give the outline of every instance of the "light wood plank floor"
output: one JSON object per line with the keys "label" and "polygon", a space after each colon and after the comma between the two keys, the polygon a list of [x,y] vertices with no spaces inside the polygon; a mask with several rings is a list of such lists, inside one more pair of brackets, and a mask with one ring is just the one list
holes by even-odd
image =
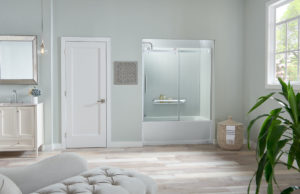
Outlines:
{"label": "light wood plank floor", "polygon": [[[159,187],[159,194],[197,194],[204,193],[211,194],[215,193],[230,194],[242,194],[246,193],[249,181],[256,167],[255,153],[246,149],[238,152],[230,151],[222,151],[214,145],[179,145],[177,146],[148,146],[141,148],[116,148],[74,149],[64,151],[66,152],[75,152],[82,156],[88,160],[89,168],[93,168],[99,166],[112,166],[122,168],[133,169],[150,176],[155,179]],[[27,165],[62,152],[56,151],[54,152],[42,152],[38,158],[31,158],[29,153],[0,153],[0,167],[11,167]],[[289,171],[282,166],[277,168],[277,178],[281,188],[284,188],[289,185],[300,185],[300,173],[293,171]],[[266,186],[264,183],[262,190],[265,190]],[[276,193],[280,193],[277,189]],[[263,191],[260,193],[267,193]]]}

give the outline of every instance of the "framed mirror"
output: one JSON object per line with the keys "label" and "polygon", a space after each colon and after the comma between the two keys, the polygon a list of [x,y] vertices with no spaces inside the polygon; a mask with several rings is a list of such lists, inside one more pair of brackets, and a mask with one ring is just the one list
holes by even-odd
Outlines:
{"label": "framed mirror", "polygon": [[0,36],[0,84],[30,84],[30,85],[38,83],[38,75],[37,52],[37,36]]}

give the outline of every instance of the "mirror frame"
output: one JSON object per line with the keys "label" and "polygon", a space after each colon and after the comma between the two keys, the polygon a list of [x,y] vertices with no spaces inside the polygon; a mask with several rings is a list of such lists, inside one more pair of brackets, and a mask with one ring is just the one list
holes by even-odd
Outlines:
{"label": "mirror frame", "polygon": [[33,35],[34,36],[29,36],[25,35],[27,36],[0,36],[0,41],[31,41],[32,43],[32,50],[33,66],[33,79],[0,79],[0,84],[7,84],[26,85],[37,85],[38,83],[38,68],[37,49],[37,36]]}

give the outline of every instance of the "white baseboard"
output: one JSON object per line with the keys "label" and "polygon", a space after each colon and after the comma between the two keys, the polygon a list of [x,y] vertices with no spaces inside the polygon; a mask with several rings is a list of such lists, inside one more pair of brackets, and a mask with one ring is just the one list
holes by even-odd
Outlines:
{"label": "white baseboard", "polygon": [[58,144],[53,144],[52,148],[54,149],[52,150],[62,150],[66,148],[61,144],[56,143]]}
{"label": "white baseboard", "polygon": [[61,144],[43,144],[41,149],[43,150],[41,151],[50,151],[57,150],[61,150],[65,149],[63,145]]}
{"label": "white baseboard", "polygon": [[143,142],[139,141],[113,141],[109,143],[107,147],[143,147]]}
{"label": "white baseboard", "polygon": [[44,151],[52,151],[53,149],[52,148],[52,144],[44,144],[41,146],[41,150]]}
{"label": "white baseboard", "polygon": [[183,141],[179,140],[165,141],[144,141],[143,145],[176,145],[193,144],[212,144],[215,142],[212,140],[207,139],[202,140],[204,139],[200,140],[181,140]]}

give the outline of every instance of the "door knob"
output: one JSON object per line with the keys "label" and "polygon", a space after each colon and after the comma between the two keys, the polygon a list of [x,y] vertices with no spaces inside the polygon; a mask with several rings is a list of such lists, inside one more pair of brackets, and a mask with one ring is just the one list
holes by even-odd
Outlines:
{"label": "door knob", "polygon": [[96,102],[100,103],[105,103],[105,99],[101,99]]}

